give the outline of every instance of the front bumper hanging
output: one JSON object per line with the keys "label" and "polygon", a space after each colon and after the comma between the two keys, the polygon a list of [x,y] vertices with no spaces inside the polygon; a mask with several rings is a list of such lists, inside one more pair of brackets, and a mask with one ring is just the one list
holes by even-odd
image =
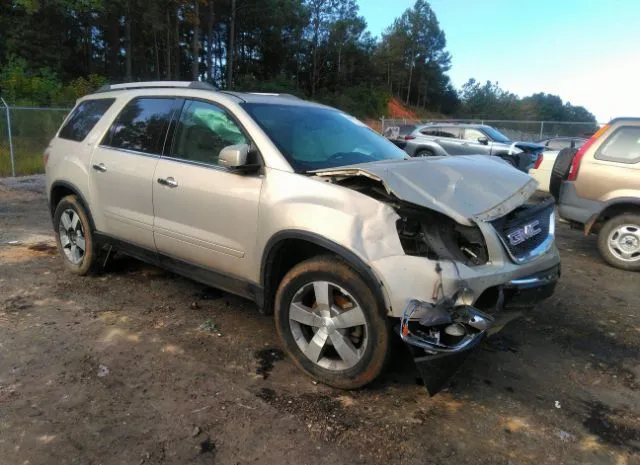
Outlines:
{"label": "front bumper hanging", "polygon": [[[493,317],[472,306],[454,304],[455,297],[442,299],[434,304],[412,299],[405,308],[398,329],[401,338],[407,344],[430,395],[435,395],[455,373],[475,347],[485,338],[501,330],[506,324],[522,315],[522,311],[510,311],[519,307],[528,307],[552,295],[560,273],[560,266],[510,281],[498,287],[495,309],[500,317]],[[503,312],[503,308],[509,308],[510,312]],[[420,320],[416,319],[414,315],[420,315]]]}

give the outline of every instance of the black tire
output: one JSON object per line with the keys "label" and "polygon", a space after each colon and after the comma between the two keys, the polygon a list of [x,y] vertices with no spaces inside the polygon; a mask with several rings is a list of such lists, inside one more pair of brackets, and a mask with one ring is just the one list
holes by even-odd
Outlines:
{"label": "black tire", "polygon": [[[318,256],[300,263],[294,267],[285,275],[277,291],[275,303],[275,319],[277,331],[284,349],[298,367],[310,377],[330,386],[341,389],[357,389],[375,380],[383,370],[389,357],[391,333],[389,321],[384,313],[384,309],[380,308],[372,292],[360,275],[339,258],[332,256]],[[312,361],[302,350],[295,337],[290,318],[290,310],[293,299],[314,282],[328,282],[338,286],[351,295],[364,315],[365,325],[361,327],[362,341],[358,349],[360,353],[357,363],[345,369],[328,369],[318,364],[332,354],[339,355],[332,341],[327,346],[324,342],[318,353],[318,362]],[[314,338],[317,333],[312,333],[313,327],[299,324],[298,328],[306,328],[307,334],[303,345]],[[314,306],[319,307],[315,294],[311,300],[315,299]],[[338,306],[337,296],[331,305]],[[317,331],[323,330],[331,331],[326,327],[320,327]],[[324,338],[328,341],[333,339],[330,336]],[[352,337],[347,334],[344,339]]]}
{"label": "black tire", "polygon": [[435,153],[430,149],[419,149],[415,154],[414,156],[417,157],[428,157],[435,156]]}
{"label": "black tire", "polygon": [[[93,236],[93,232],[87,211],[79,200],[75,195],[69,195],[61,199],[56,207],[53,219],[54,229],[57,246],[62,257],[65,267],[71,272],[78,275],[86,275],[96,270],[98,261],[98,247]],[[75,228],[69,228],[69,230],[74,229],[75,232],[72,243],[66,242],[70,239],[68,234],[61,236],[61,228],[64,228],[64,223],[72,220],[72,214],[69,212],[74,212],[78,218]],[[77,256],[80,260],[75,263],[70,255],[72,246],[76,246]],[[84,251],[80,252],[80,239],[84,240]]]}
{"label": "black tire", "polygon": [[558,203],[560,196],[560,191],[562,183],[568,178],[570,168],[576,153],[577,153],[577,149],[573,148],[564,148],[558,153],[551,172],[549,190]]}
{"label": "black tire", "polygon": [[640,242],[640,214],[632,213],[625,213],[609,219],[604,224],[599,232],[598,243],[598,248],[600,253],[606,262],[612,266],[623,270],[632,271],[640,271],[640,256],[636,255],[638,258],[632,261],[625,261],[619,256],[619,252],[613,252],[609,246],[609,239],[614,232],[626,225],[632,226],[632,230],[635,229],[635,243]]}

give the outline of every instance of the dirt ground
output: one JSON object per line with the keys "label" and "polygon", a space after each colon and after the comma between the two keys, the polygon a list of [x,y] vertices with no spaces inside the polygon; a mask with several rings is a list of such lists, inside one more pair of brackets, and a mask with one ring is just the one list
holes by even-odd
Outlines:
{"label": "dirt ground", "polygon": [[598,257],[595,242],[560,224],[557,241],[563,257],[563,274],[555,295],[474,352],[445,391],[430,399],[418,381],[410,359],[400,350],[383,379],[367,389],[347,393],[316,384],[300,373],[279,351],[272,318],[259,314],[252,303],[118,255],[108,269],[97,277],[77,277],[64,271],[54,246],[41,177],[0,180],[0,464],[297,464],[606,464],[621,465],[640,464],[640,275],[610,268]]}

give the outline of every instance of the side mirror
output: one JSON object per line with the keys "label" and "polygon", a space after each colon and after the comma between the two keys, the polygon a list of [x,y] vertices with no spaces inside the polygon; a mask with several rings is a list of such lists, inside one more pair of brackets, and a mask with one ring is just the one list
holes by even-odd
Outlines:
{"label": "side mirror", "polygon": [[480,136],[482,137],[478,137],[477,141],[482,144],[484,145],[488,145],[489,140],[488,139],[486,136]]}
{"label": "side mirror", "polygon": [[220,152],[218,161],[221,166],[231,169],[238,169],[247,165],[247,161],[250,148],[248,144],[238,144],[224,147]]}

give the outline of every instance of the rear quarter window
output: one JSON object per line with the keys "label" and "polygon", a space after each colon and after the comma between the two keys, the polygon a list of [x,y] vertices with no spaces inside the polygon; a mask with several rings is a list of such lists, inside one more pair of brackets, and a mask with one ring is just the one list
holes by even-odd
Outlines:
{"label": "rear quarter window", "polygon": [[83,101],[73,110],[69,118],[59,132],[58,137],[69,140],[80,142],[84,140],[93,128],[111,106],[116,99],[98,99]]}
{"label": "rear quarter window", "polygon": [[600,146],[595,156],[597,160],[616,162],[628,164],[635,164],[640,162],[640,127],[632,126],[623,126],[614,131],[612,135]]}

